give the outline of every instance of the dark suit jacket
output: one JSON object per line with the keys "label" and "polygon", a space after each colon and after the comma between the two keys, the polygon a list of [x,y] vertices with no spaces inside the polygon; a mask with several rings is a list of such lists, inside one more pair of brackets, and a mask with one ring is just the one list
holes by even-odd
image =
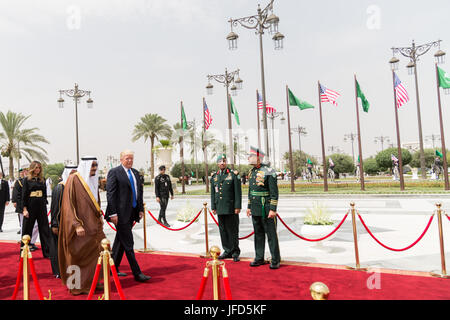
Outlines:
{"label": "dark suit jacket", "polygon": [[0,181],[1,185],[0,194],[0,205],[4,206],[6,202],[9,202],[10,200],[10,192],[9,183],[5,180],[1,179]]}
{"label": "dark suit jacket", "polygon": [[110,216],[116,214],[118,215],[118,224],[126,224],[134,221],[139,222],[139,212],[144,212],[143,201],[143,185],[140,183],[139,172],[133,168],[131,169],[135,179],[137,188],[136,193],[137,206],[134,210],[132,206],[132,191],[130,182],[128,176],[121,164],[120,165],[112,169],[108,172],[106,185],[107,197],[107,205],[105,217],[107,221],[111,221]]}

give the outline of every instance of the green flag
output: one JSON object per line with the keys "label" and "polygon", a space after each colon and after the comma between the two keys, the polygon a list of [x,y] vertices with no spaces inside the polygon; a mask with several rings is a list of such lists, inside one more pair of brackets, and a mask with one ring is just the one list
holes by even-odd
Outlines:
{"label": "green flag", "polygon": [[240,125],[239,116],[237,110],[231,97],[230,95],[231,112],[233,114],[234,114],[237,124]]}
{"label": "green flag", "polygon": [[442,88],[446,89],[450,89],[450,74],[446,72],[442,69],[438,67],[439,81],[439,86]]}
{"label": "green flag", "polygon": [[436,156],[439,156],[441,159],[443,157],[442,153],[437,150],[435,152]]}
{"label": "green flag", "polygon": [[181,110],[182,122],[182,126],[183,130],[187,130],[188,127],[186,118],[184,110],[184,108],[183,106]]}
{"label": "green flag", "polygon": [[357,95],[361,100],[363,109],[363,111],[367,113],[370,105],[363,92],[361,90],[358,81],[356,81]]}
{"label": "green flag", "polygon": [[313,165],[312,161],[308,158],[307,161],[307,163]]}
{"label": "green flag", "polygon": [[359,164],[360,162],[360,155],[358,155],[358,160],[357,160]]}
{"label": "green flag", "polygon": [[292,93],[290,89],[288,89],[289,99],[289,105],[292,106],[298,106],[300,109],[301,110],[312,108],[314,108],[315,107],[306,102],[299,99]]}

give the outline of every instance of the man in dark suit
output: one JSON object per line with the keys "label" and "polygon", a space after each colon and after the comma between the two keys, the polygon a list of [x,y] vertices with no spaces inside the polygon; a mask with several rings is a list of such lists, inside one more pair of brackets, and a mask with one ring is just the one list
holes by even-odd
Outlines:
{"label": "man in dark suit", "polygon": [[3,232],[2,227],[4,218],[5,206],[9,205],[10,198],[10,194],[9,185],[7,181],[3,179],[3,175],[1,171],[0,173],[0,232]]}
{"label": "man in dark suit", "polygon": [[[136,281],[143,282],[148,280],[152,277],[143,274],[140,269],[135,257],[134,248],[134,243],[132,231],[133,222],[139,222],[144,213],[143,200],[143,186],[140,182],[138,171],[132,168],[134,159],[134,152],[127,150],[120,153],[120,159],[121,165],[108,171],[106,188],[107,194],[107,207],[105,216],[106,220],[114,223],[117,231],[112,250],[112,257],[118,270],[119,267],[124,253],[125,253],[133,274]],[[118,276],[126,276],[126,274],[118,271]]]}

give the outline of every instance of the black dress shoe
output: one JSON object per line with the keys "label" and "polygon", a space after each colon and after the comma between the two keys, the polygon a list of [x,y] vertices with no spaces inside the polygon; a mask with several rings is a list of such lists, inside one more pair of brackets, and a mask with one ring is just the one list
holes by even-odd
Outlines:
{"label": "black dress shoe", "polygon": [[271,263],[270,265],[270,269],[278,269],[280,267],[280,263],[279,262],[277,263]]}
{"label": "black dress shoe", "polygon": [[227,254],[226,255],[225,253],[221,255],[217,258],[220,260],[227,259],[227,258],[231,258],[231,255]]}
{"label": "black dress shoe", "polygon": [[147,276],[142,273],[138,274],[140,275],[135,276],[135,280],[139,282],[144,282],[152,278],[149,276]]}
{"label": "black dress shoe", "polygon": [[29,247],[30,252],[33,252],[39,249],[37,247],[35,244],[31,244]]}
{"label": "black dress shoe", "polygon": [[234,258],[233,256],[233,261],[235,262],[239,262],[240,260],[239,256],[235,256]]}
{"label": "black dress shoe", "polygon": [[253,261],[250,263],[251,268],[252,267],[257,267],[263,265],[264,265],[264,261],[255,261],[257,260]]}
{"label": "black dress shoe", "polygon": [[119,277],[123,277],[127,276],[127,274],[122,272],[117,272],[117,274]]}

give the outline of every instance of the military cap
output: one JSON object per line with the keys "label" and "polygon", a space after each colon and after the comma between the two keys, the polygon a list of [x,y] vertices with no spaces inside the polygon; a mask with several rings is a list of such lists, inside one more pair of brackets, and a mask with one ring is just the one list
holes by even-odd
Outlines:
{"label": "military cap", "polygon": [[218,156],[216,160],[216,164],[217,163],[223,160],[224,158],[226,161],[226,154],[222,154]]}

